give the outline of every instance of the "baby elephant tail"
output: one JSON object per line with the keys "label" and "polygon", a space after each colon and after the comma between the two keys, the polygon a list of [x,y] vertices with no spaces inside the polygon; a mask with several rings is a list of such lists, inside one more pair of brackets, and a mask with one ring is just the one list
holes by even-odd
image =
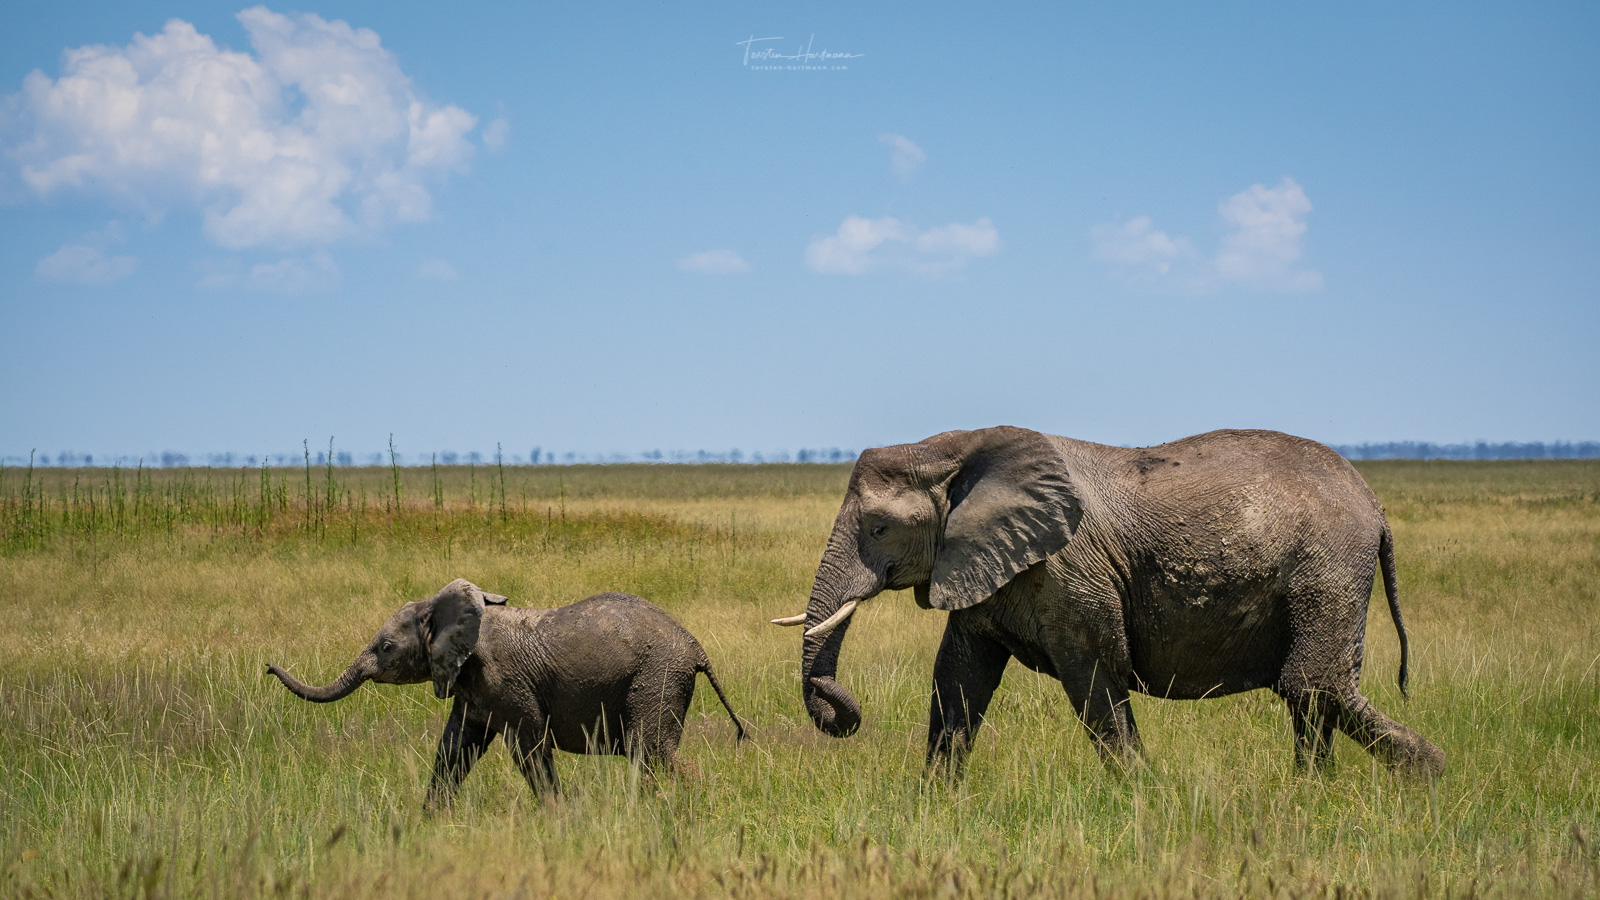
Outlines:
{"label": "baby elephant tail", "polygon": [[746,732],[741,720],[732,707],[721,686],[707,657],[702,648],[701,655],[701,660],[696,670],[705,674],[710,684],[728,713],[736,728],[736,742],[746,739]]}

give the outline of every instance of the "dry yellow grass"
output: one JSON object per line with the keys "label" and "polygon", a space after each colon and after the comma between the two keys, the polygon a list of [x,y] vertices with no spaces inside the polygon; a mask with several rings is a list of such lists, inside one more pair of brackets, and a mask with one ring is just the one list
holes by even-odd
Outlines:
{"label": "dry yellow grass", "polygon": [[[961,785],[927,785],[921,779],[929,675],[944,617],[889,594],[864,606],[842,657],[842,678],[867,709],[861,734],[836,742],[813,730],[798,701],[798,637],[765,621],[799,609],[843,488],[847,467],[648,466],[512,469],[404,470],[399,508],[388,469],[312,472],[309,507],[304,472],[260,472],[160,473],[124,480],[121,518],[108,490],[87,510],[85,484],[106,472],[5,472],[0,484],[0,613],[7,623],[0,677],[0,887],[19,894],[190,896],[1016,896],[1312,894],[1594,894],[1600,817],[1600,615],[1600,463],[1367,463],[1360,466],[1391,511],[1415,668],[1411,703],[1393,688],[1398,648],[1381,602],[1372,614],[1364,688],[1376,702],[1447,749],[1451,770],[1434,785],[1397,780],[1342,738],[1335,772],[1319,779],[1294,772],[1283,705],[1264,691],[1195,704],[1136,698],[1150,759],[1126,774],[1102,769],[1056,684],[1012,666]],[[754,738],[740,747],[709,689],[698,690],[683,748],[703,774],[652,785],[618,759],[559,756],[567,794],[555,805],[537,803],[498,748],[473,773],[453,814],[424,818],[419,803],[446,708],[426,687],[366,687],[334,706],[303,704],[262,675],[269,660],[321,681],[344,666],[393,608],[460,575],[527,605],[558,605],[600,590],[630,590],[661,604],[701,638]]]}

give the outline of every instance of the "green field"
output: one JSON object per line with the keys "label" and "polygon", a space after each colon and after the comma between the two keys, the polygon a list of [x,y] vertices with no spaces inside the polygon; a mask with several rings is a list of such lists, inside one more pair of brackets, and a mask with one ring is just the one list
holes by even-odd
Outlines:
{"label": "green field", "polygon": [[[133,471],[5,468],[0,486],[0,889],[21,896],[409,897],[602,897],[1293,896],[1596,895],[1600,866],[1600,461],[1450,463],[1395,461],[1359,465],[1390,513],[1413,655],[1410,702],[1394,686],[1399,647],[1380,596],[1371,613],[1363,691],[1449,753],[1449,772],[1434,784],[1394,777],[1342,736],[1333,772],[1319,777],[1294,771],[1287,711],[1266,691],[1195,703],[1134,699],[1148,760],[1124,772],[1102,767],[1057,684],[1012,665],[960,785],[922,781],[929,681],[944,614],[918,610],[906,595],[886,594],[862,607],[841,658],[840,681],[862,701],[867,719],[856,737],[833,741],[813,729],[798,699],[799,634],[766,620],[800,611],[848,474],[848,466],[768,465]],[[400,603],[429,595],[457,576],[530,606],[561,605],[605,589],[635,592],[663,606],[700,638],[753,738],[741,745],[702,678],[680,751],[701,773],[653,782],[618,758],[557,755],[565,796],[549,805],[534,798],[499,745],[473,771],[453,812],[424,816],[420,802],[447,707],[426,686],[367,686],[333,706],[300,702],[263,672],[270,661],[318,683],[338,673]]]}

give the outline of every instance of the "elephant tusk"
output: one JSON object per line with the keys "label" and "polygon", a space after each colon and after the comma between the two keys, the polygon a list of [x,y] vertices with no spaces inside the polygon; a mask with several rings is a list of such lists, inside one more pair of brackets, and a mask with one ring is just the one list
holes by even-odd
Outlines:
{"label": "elephant tusk", "polygon": [[802,613],[797,615],[771,619],[771,624],[782,626],[796,626],[804,623],[806,615]]}
{"label": "elephant tusk", "polygon": [[805,632],[805,637],[810,637],[826,635],[847,619],[855,610],[860,601],[852,600],[843,605],[832,616]]}

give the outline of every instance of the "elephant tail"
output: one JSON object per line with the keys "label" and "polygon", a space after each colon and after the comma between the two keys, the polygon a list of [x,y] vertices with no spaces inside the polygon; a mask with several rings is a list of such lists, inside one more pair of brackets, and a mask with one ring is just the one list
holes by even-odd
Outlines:
{"label": "elephant tail", "polygon": [[1398,633],[1401,655],[1398,679],[1398,684],[1403,697],[1409,699],[1408,686],[1408,659],[1409,655],[1408,638],[1399,603],[1393,548],[1393,542],[1389,525],[1385,522],[1381,533],[1379,549],[1379,560],[1383,578],[1384,588],[1390,612]]}
{"label": "elephant tail", "polygon": [[708,658],[702,648],[700,663],[695,670],[704,674],[724,707],[727,711],[736,729],[736,742],[743,741],[746,737],[746,731],[740,718],[734,711],[719,682]]}

